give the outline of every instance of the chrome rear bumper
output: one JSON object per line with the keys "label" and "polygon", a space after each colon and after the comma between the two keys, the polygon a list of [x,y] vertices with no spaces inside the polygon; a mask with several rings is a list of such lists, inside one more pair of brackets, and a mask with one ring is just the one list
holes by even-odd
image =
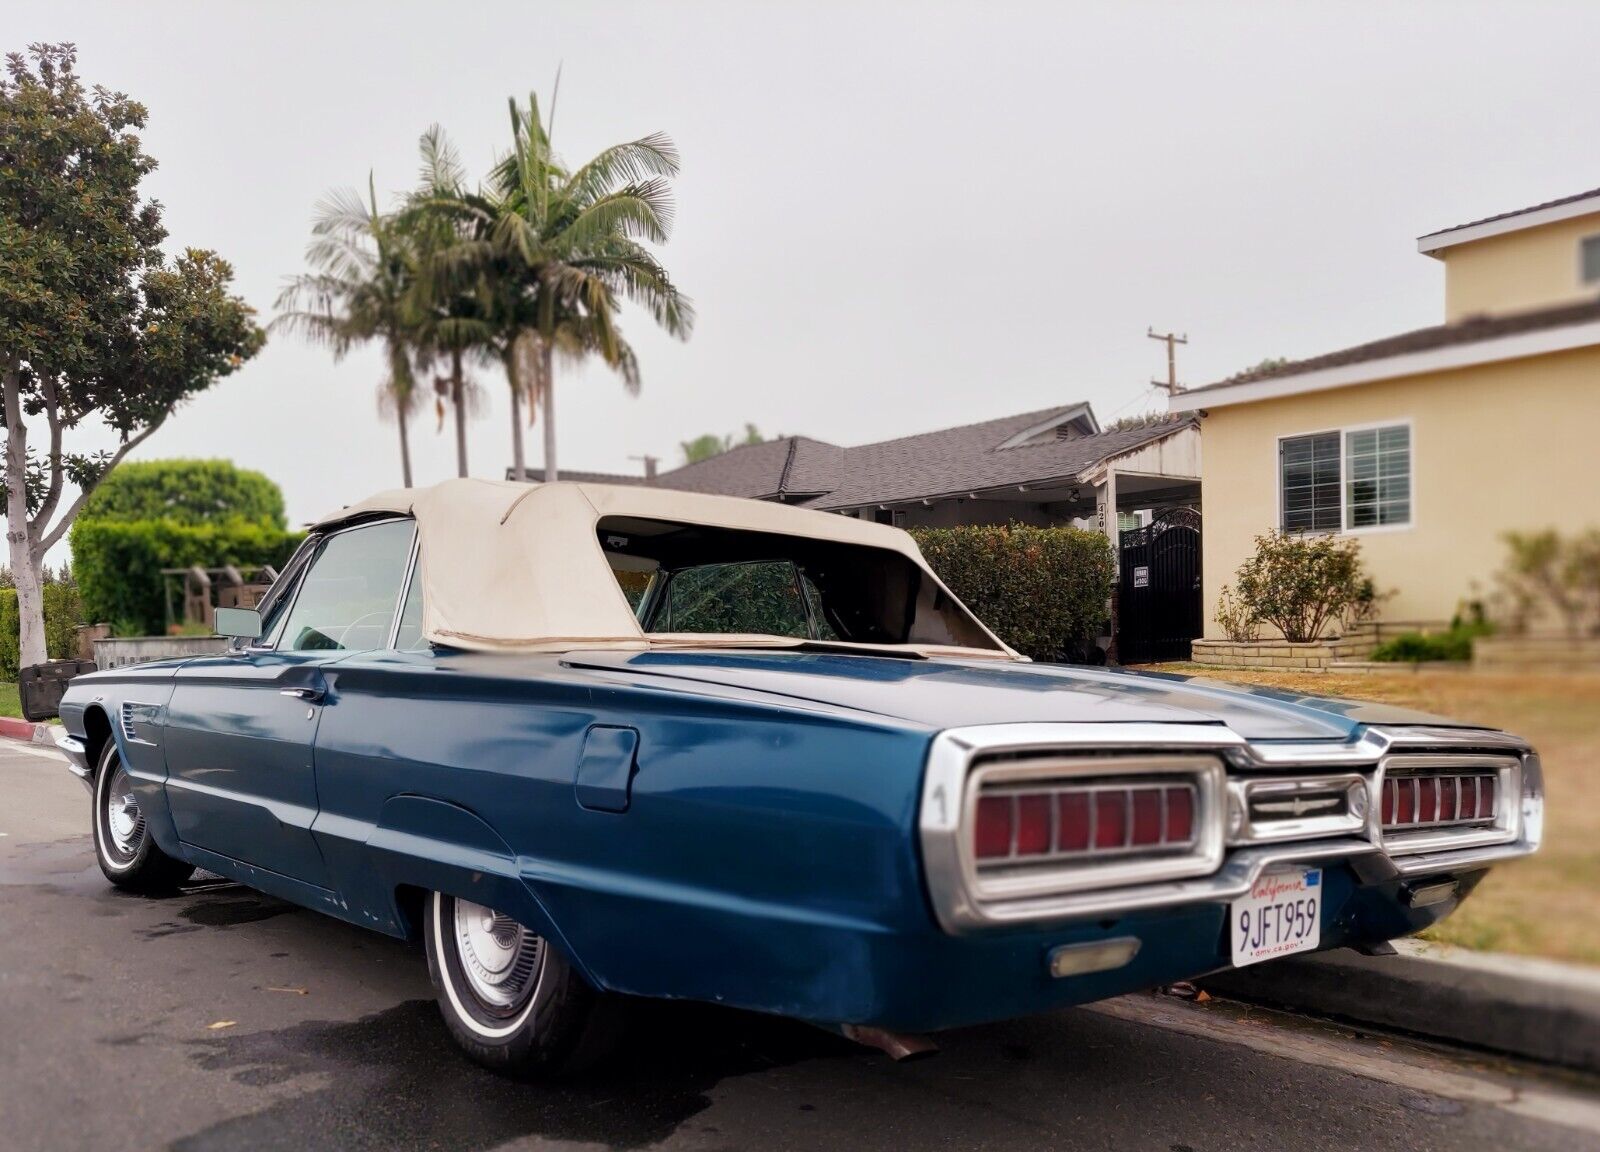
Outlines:
{"label": "chrome rear bumper", "polygon": [[[959,933],[988,927],[1048,923],[1196,903],[1229,901],[1249,893],[1264,871],[1301,863],[1347,863],[1363,885],[1476,869],[1535,852],[1542,838],[1543,780],[1537,755],[1519,739],[1483,729],[1369,728],[1353,743],[1251,744],[1217,724],[1014,724],[947,730],[934,739],[925,773],[919,827],[924,867],[936,918],[946,932]],[[976,764],[1014,756],[1078,754],[1092,767],[1096,754],[1130,753],[1188,755],[1207,752],[1228,763],[1229,795],[1246,814],[1249,785],[1309,779],[1364,795],[1360,809],[1339,828],[1312,819],[1289,824],[1269,842],[1244,818],[1226,829],[1222,807],[1204,804],[1215,837],[1226,841],[1209,871],[1197,876],[1188,859],[1178,856],[1169,875],[1122,875],[1101,886],[1063,883],[1004,893],[980,879],[969,844]],[[1513,763],[1515,770],[1502,777],[1511,788],[1504,820],[1494,829],[1452,837],[1386,838],[1381,827],[1379,795],[1387,757],[1454,751],[1492,754]]]}

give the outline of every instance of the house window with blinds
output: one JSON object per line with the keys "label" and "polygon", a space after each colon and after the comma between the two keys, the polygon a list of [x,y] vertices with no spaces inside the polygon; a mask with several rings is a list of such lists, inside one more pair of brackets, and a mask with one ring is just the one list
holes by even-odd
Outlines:
{"label": "house window with blinds", "polygon": [[1405,424],[1345,432],[1345,528],[1352,529],[1406,525],[1411,521],[1411,430]]}
{"label": "house window with blinds", "polygon": [[1338,431],[1280,439],[1280,524],[1285,533],[1338,532],[1342,525],[1340,456],[1341,436]]}

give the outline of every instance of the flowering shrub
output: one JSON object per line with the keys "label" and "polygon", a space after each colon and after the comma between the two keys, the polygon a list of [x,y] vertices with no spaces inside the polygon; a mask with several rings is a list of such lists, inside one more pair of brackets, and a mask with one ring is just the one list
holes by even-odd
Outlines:
{"label": "flowering shrub", "polygon": [[[1368,614],[1375,599],[1372,583],[1363,573],[1357,540],[1328,536],[1302,536],[1273,531],[1256,537],[1256,552],[1238,568],[1235,578],[1236,593],[1226,588],[1223,602],[1232,605],[1235,594],[1239,608],[1233,610],[1235,620],[1247,626],[1265,623],[1275,626],[1289,642],[1302,643],[1318,640],[1330,622]],[[1219,617],[1218,621],[1226,629],[1229,625]]]}

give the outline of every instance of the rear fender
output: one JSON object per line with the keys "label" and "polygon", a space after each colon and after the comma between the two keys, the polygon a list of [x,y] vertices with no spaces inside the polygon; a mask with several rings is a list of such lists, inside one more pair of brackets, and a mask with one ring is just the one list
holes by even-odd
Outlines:
{"label": "rear fender", "polygon": [[552,943],[592,983],[592,977],[541,901],[521,880],[516,856],[493,828],[473,812],[452,803],[417,795],[400,795],[386,801],[368,843],[369,882],[382,890],[365,893],[367,907],[387,907],[402,934],[414,934],[420,928],[404,908],[399,894],[405,887],[439,892],[488,906],[507,914]]}

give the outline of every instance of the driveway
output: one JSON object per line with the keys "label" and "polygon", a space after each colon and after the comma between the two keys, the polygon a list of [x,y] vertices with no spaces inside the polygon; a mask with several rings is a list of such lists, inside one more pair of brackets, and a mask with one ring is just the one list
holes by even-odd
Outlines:
{"label": "driveway", "polygon": [[941,1036],[941,1055],[902,1065],[806,1026],[696,1005],[641,1005],[628,1057],[602,1073],[558,1086],[514,1084],[477,1069],[455,1053],[436,1014],[420,950],[225,883],[197,883],[173,899],[151,900],[114,892],[95,869],[87,833],[88,797],[52,752],[5,742],[0,751],[7,801],[0,809],[0,1145],[14,1152],[36,1149],[504,1149],[665,1147],[691,1149],[1149,1149],[1166,1152],[1260,1149],[1600,1149],[1600,1095],[1595,1084],[1541,1070],[1216,1001],[1199,1005],[1152,994]]}

